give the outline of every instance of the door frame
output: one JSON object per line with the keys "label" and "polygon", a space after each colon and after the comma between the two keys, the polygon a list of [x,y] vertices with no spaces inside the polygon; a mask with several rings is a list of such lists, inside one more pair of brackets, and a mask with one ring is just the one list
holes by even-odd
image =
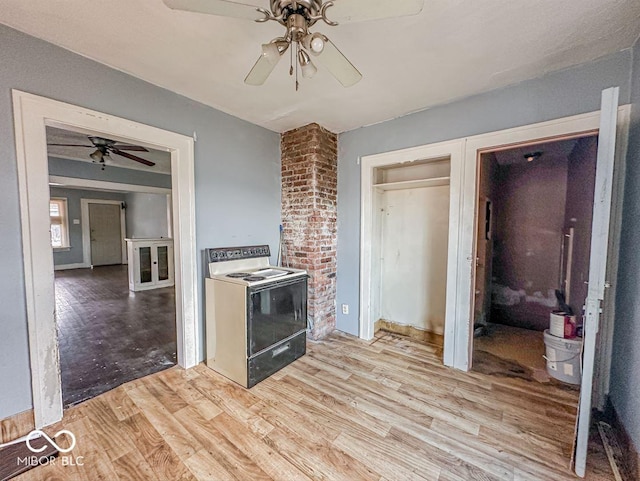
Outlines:
{"label": "door frame", "polygon": [[120,212],[121,243],[121,264],[127,264],[127,248],[125,239],[126,237],[126,211],[122,207],[122,201],[112,200],[81,198],[81,214],[82,236],[83,258],[83,263],[88,267],[93,267],[92,261],[89,208],[89,204],[99,204],[118,205],[121,207]]}
{"label": "door frame", "polygon": [[[599,131],[600,110],[588,113],[432,144],[361,157],[361,228],[360,251],[360,304],[359,337],[368,340],[373,338],[372,298],[376,295],[372,290],[372,246],[374,219],[373,171],[375,167],[427,158],[431,152],[437,152],[439,157],[451,157],[451,196],[449,236],[444,353],[444,364],[465,371],[471,368],[473,344],[473,282],[475,278],[475,244],[477,225],[477,200],[480,155],[487,151],[507,150],[516,145],[534,144],[560,137],[578,137]],[[618,257],[624,184],[624,171],[631,105],[627,104],[618,107],[618,140],[616,148],[616,171],[614,181],[609,261],[607,271],[611,286],[605,301],[600,352],[602,363],[598,363],[595,404],[600,406],[609,390],[609,373],[607,368],[611,355],[612,346],[610,340],[612,336],[615,312],[615,281],[617,277]]]}
{"label": "door frame", "polygon": [[174,263],[175,267],[177,347],[178,364],[184,368],[194,367],[201,357],[199,353],[200,338],[197,287],[197,256],[195,230],[194,159],[194,140],[190,137],[118,117],[13,89],[12,92],[22,235],[24,275],[33,403],[36,429],[62,420],[63,410],[58,344],[54,314],[55,306],[53,255],[50,244],[48,203],[49,199],[49,176],[45,126],[51,126],[88,134],[98,132],[117,140],[123,140],[147,147],[171,152],[172,200],[174,227]]}
{"label": "door frame", "polygon": [[[551,140],[577,138],[598,133],[600,126],[600,110],[585,114],[563,118],[537,124],[475,136],[468,139],[465,160],[465,166],[469,177],[465,192],[463,224],[471,223],[474,231],[468,230],[462,241],[466,250],[469,254],[467,262],[461,263],[461,277],[465,284],[462,288],[473,304],[473,281],[475,277],[475,232],[477,228],[477,205],[480,157],[483,153],[510,149],[517,145],[522,146]],[[612,335],[615,317],[615,281],[617,277],[624,180],[627,141],[631,106],[629,104],[618,107],[617,126],[619,134],[616,149],[616,167],[613,196],[607,274],[611,286],[607,296],[610,302],[605,303],[603,314],[603,340]],[[604,371],[610,360],[612,348],[611,344],[602,343],[599,358],[599,377],[604,379],[596,393],[597,405],[603,404],[608,390],[609,371]],[[462,326],[457,326],[457,334],[460,338],[460,344],[469,346],[465,356],[468,371],[472,365],[473,341],[473,311]]]}
{"label": "door frame", "polygon": [[459,231],[461,184],[461,173],[464,150],[464,138],[454,141],[450,141],[385,153],[366,156],[361,158],[361,235],[360,258],[360,302],[359,337],[370,341],[373,337],[379,285],[372,276],[375,271],[379,272],[379,264],[380,254],[373,241],[380,232],[381,223],[375,209],[379,195],[375,187],[375,172],[377,168],[403,164],[407,165],[415,161],[436,160],[446,158],[450,159],[450,193],[447,277],[447,286],[444,337],[444,364],[453,366],[453,359],[455,334],[453,330],[458,304],[455,297],[457,251]]}

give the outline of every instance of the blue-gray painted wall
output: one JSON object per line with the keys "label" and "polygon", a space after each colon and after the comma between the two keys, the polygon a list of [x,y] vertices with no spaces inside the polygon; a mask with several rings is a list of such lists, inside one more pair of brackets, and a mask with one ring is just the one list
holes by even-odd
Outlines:
{"label": "blue-gray painted wall", "polygon": [[92,163],[54,157],[49,157],[48,162],[50,175],[103,181],[166,188],[171,188],[171,176],[167,174],[160,174],[146,171],[108,166],[102,171],[98,165]]}
{"label": "blue-gray painted wall", "polygon": [[635,444],[636,449],[640,449],[640,251],[639,247],[640,233],[640,41],[636,41],[633,51],[633,65],[631,94],[632,112],[626,171],[619,273],[617,291],[615,329],[610,391],[613,404],[619,416]]}
{"label": "blue-gray painted wall", "polygon": [[51,187],[50,192],[51,197],[62,197],[67,199],[67,204],[69,228],[69,240],[70,246],[69,250],[54,251],[54,266],[82,263],[83,259],[82,230],[82,225],[73,223],[74,218],[81,221],[81,198],[125,201],[126,197],[125,193],[121,193],[81,190],[79,189],[70,189]]}
{"label": "blue-gray painted wall", "polygon": [[137,193],[128,193],[126,196],[126,229],[128,238],[155,238],[168,237],[167,195],[159,194]]}
{"label": "blue-gray painted wall", "polygon": [[338,190],[337,305],[347,304],[351,307],[347,316],[337,309],[337,328],[357,336],[359,313],[360,167],[358,161],[361,156],[390,151],[485,133],[588,112],[600,109],[601,89],[613,86],[620,86],[620,103],[629,103],[629,85],[631,58],[631,50],[625,50],[593,62],[494,91],[345,133],[339,135],[338,174]]}
{"label": "blue-gray painted wall", "polygon": [[[0,419],[28,409],[32,407],[20,222],[17,171],[11,97],[11,88],[21,90],[151,125],[190,136],[196,131],[198,140],[195,145],[195,182],[197,247],[200,252],[205,247],[256,244],[270,244],[273,251],[277,250],[280,219],[280,158],[279,135],[50,44],[0,24],[0,200],[2,204],[0,211],[0,325],[0,386],[7,387],[0,392]],[[202,314],[202,284],[199,288],[200,309]],[[204,335],[200,350],[204,353]],[[197,274],[202,278],[201,265]]]}

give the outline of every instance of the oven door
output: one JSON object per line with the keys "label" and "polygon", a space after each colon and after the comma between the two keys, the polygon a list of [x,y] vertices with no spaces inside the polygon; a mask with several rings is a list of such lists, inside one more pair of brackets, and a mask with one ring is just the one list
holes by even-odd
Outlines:
{"label": "oven door", "polygon": [[278,281],[254,288],[249,288],[248,293],[247,320],[247,338],[248,358],[297,333],[306,329],[307,321],[307,277],[288,280]]}

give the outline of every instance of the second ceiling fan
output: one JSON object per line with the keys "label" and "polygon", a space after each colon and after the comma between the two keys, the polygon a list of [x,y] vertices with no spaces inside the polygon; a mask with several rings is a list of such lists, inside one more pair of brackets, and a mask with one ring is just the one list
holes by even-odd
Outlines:
{"label": "second ceiling fan", "polygon": [[245,79],[245,84],[262,86],[288,49],[290,53],[291,63],[289,73],[296,76],[296,91],[298,87],[298,69],[305,78],[311,78],[318,71],[311,59],[316,58],[343,86],[350,87],[361,80],[362,75],[324,34],[317,32],[313,33],[308,30],[320,20],[331,26],[346,23],[420,14],[425,0],[333,0],[329,1],[317,0],[270,0],[270,8],[268,9],[227,0],[162,0],[169,8],[207,14],[253,20],[257,22],[275,21],[284,26],[286,30],[284,35],[262,45],[262,54]]}
{"label": "second ceiling fan", "polygon": [[89,156],[93,162],[101,165],[101,170],[105,169],[106,160],[110,160],[110,154],[118,155],[150,167],[155,166],[154,162],[129,153],[124,151],[150,152],[149,150],[141,146],[129,145],[122,145],[117,143],[117,141],[96,136],[88,136],[88,138],[93,145],[75,144],[53,143],[46,145],[56,147],[79,147],[96,149]]}

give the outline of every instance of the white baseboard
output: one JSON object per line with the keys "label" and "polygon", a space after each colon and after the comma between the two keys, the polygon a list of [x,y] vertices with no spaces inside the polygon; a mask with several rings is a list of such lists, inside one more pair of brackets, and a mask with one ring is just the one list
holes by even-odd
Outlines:
{"label": "white baseboard", "polygon": [[91,267],[91,266],[84,263],[75,263],[73,264],[66,264],[56,265],[54,266],[54,270],[66,270],[83,268],[87,268]]}

